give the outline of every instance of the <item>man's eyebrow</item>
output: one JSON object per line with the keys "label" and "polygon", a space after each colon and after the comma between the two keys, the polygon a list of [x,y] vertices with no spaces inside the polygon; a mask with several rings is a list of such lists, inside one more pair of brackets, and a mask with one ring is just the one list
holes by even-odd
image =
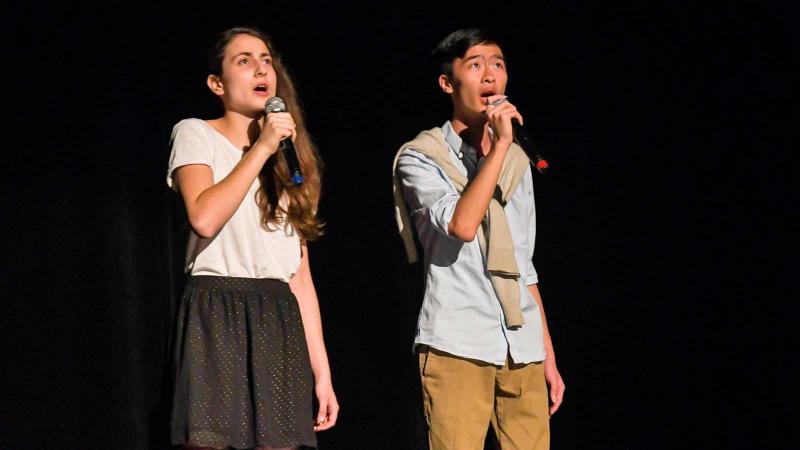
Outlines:
{"label": "man's eyebrow", "polygon": [[[494,54],[489,56],[489,59],[498,59],[504,61],[504,56],[501,54]],[[470,57],[464,59],[464,61],[469,61],[475,59],[483,58],[483,55],[477,54]]]}

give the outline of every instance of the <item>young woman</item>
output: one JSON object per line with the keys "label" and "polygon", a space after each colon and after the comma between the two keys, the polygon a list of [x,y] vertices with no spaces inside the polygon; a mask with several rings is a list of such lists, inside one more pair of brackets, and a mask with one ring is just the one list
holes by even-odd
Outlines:
{"label": "young woman", "polygon": [[[215,120],[185,119],[174,126],[167,182],[182,195],[192,230],[187,251],[187,271],[191,274],[181,301],[176,336],[176,379],[172,418],[172,443],[194,448],[229,448],[289,449],[304,446],[316,447],[315,432],[335,426],[339,407],[332,386],[330,370],[323,338],[318,302],[309,267],[306,242],[320,237],[322,225],[315,215],[320,194],[320,160],[304,126],[302,109],[292,82],[268,37],[256,29],[235,28],[222,32],[212,50],[207,86],[222,102],[224,114]],[[283,139],[293,140],[304,177],[301,185],[292,184],[284,156],[278,149]],[[265,101],[276,95],[284,100],[288,111],[265,114]],[[312,409],[312,390],[320,406],[315,418]]]}

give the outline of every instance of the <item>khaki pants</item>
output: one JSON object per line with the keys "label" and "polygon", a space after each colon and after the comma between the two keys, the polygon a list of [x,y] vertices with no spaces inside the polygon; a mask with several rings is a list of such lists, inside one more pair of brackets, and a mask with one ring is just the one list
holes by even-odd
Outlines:
{"label": "khaki pants", "polygon": [[419,363],[422,384],[424,408],[428,429],[430,450],[482,450],[490,422],[503,450],[549,450],[549,410],[548,397],[542,363],[516,364],[508,362],[501,368],[482,362],[459,357],[424,346],[420,346]]}

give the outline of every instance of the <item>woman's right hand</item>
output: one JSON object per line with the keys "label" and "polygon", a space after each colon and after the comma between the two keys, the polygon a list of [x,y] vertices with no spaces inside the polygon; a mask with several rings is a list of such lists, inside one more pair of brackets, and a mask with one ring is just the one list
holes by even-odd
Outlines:
{"label": "woman's right hand", "polygon": [[286,139],[290,139],[294,140],[296,136],[296,125],[290,113],[286,112],[272,112],[264,116],[260,122],[261,130],[258,138],[250,150],[258,148],[265,151],[268,156],[273,155],[279,147],[282,140]]}

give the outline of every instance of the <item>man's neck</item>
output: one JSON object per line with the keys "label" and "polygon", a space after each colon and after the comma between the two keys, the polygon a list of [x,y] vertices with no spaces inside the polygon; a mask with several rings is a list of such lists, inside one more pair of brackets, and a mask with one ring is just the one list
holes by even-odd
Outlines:
{"label": "man's neck", "polygon": [[483,118],[469,122],[456,117],[451,118],[451,125],[456,134],[469,145],[477,150],[480,155],[485,156],[488,154],[491,146],[491,138],[489,131],[488,122]]}

